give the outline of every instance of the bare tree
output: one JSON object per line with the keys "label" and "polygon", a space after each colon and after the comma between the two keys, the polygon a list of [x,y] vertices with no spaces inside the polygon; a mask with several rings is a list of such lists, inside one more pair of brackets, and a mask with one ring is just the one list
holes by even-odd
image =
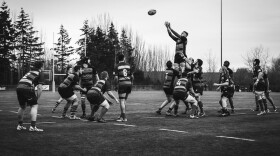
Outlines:
{"label": "bare tree", "polygon": [[261,65],[264,67],[266,67],[268,63],[269,54],[269,50],[267,47],[266,49],[261,45],[258,47],[253,48],[249,51],[248,51],[246,56],[244,57],[243,55],[242,57],[244,60],[245,65],[251,70],[253,67],[253,63],[254,59],[259,59],[261,61]]}
{"label": "bare tree", "polygon": [[212,50],[208,50],[210,51],[204,56],[206,56],[205,61],[206,59],[206,72],[215,72],[217,68],[217,63],[216,54],[215,56],[212,52]]}

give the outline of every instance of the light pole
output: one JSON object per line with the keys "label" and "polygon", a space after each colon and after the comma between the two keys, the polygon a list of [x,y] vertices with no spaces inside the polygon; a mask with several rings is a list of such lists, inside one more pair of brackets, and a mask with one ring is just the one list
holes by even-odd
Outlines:
{"label": "light pole", "polygon": [[54,63],[54,56],[60,56],[58,54],[54,53],[53,52],[52,59],[52,72],[53,70],[52,75],[52,92],[55,92],[55,78],[54,80],[55,76]]}
{"label": "light pole", "polygon": [[221,1],[221,67],[223,65],[222,62],[222,0]]}

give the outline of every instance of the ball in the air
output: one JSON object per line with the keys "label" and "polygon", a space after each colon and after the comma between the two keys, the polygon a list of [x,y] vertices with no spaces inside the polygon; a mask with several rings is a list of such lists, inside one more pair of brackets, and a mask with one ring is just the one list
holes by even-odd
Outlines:
{"label": "ball in the air", "polygon": [[148,11],[148,15],[150,15],[151,16],[156,14],[156,10],[154,9],[152,9]]}

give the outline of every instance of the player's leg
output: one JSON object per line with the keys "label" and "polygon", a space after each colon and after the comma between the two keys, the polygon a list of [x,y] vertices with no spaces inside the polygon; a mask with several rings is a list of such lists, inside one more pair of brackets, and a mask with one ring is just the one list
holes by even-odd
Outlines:
{"label": "player's leg", "polygon": [[166,116],[172,116],[171,112],[175,106],[175,105],[179,105],[179,100],[175,100],[174,98],[174,100],[171,104],[169,108],[166,112]]}
{"label": "player's leg", "polygon": [[106,113],[108,110],[110,106],[107,100],[105,100],[99,105],[102,107],[101,112],[98,118],[97,117],[97,122],[103,123],[107,122],[103,119],[103,117]]}
{"label": "player's leg", "polygon": [[52,113],[54,113],[56,109],[64,99],[61,97],[60,97],[58,101],[57,99],[57,101],[53,109],[52,108]]}
{"label": "player's leg", "polygon": [[73,101],[71,100],[66,100],[67,102],[64,107],[63,109],[62,116],[60,117],[65,118],[66,116],[66,114]]}
{"label": "player's leg", "polygon": [[81,117],[79,118],[86,118],[86,93],[82,92],[81,93],[81,103],[82,113],[83,113]]}
{"label": "player's leg", "polygon": [[261,91],[255,91],[255,95],[259,106],[261,110],[260,113],[259,113],[256,115],[261,115],[265,114],[265,113],[263,105],[263,100],[262,96],[263,92]]}
{"label": "player's leg", "polygon": [[75,119],[81,119],[79,117],[75,117],[77,116],[75,115],[77,111],[78,106],[79,102],[78,104],[78,99],[75,93],[74,95],[73,95],[69,98],[66,100],[72,101],[72,104],[70,112],[70,117],[69,118],[74,120]]}
{"label": "player's leg", "polygon": [[274,102],[269,93],[269,91],[266,91],[265,94],[266,98],[271,104],[275,112],[277,111],[277,108],[274,104]]}
{"label": "player's leg", "polygon": [[126,113],[125,115],[126,111],[126,107],[125,102],[126,102],[125,97],[126,97],[126,93],[119,93],[119,97],[120,107],[121,112],[120,119],[116,120],[119,121],[127,121],[126,117]]}
{"label": "player's leg", "polygon": [[17,96],[19,103],[19,107],[17,115],[18,115],[18,121],[17,130],[24,130],[27,128],[23,126],[24,113],[26,108],[26,99],[24,95],[26,94],[22,91],[17,89]]}
{"label": "player's leg", "polygon": [[222,112],[221,116],[226,116],[230,115],[230,113],[227,109],[227,100],[228,100],[227,96],[222,96],[221,100],[222,106]]}
{"label": "player's leg", "polygon": [[161,105],[159,109],[156,111],[157,114],[161,114],[161,110],[168,104],[172,101],[172,95],[170,95],[166,94],[166,98],[167,98]]}
{"label": "player's leg", "polygon": [[202,94],[198,93],[199,95],[196,100],[198,101],[198,106],[200,110],[199,116],[205,116],[205,113],[203,107],[203,102],[201,100],[201,95]]}
{"label": "player's leg", "polygon": [[198,104],[197,100],[193,97],[189,95],[188,94],[187,98],[184,99],[184,101],[191,103],[192,108],[191,113],[189,117],[192,119],[198,118],[198,116],[196,114],[198,110]]}

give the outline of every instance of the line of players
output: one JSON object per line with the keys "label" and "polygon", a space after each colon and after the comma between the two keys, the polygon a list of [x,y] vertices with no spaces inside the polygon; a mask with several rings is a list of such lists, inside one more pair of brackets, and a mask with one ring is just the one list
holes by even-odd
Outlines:
{"label": "line of players", "polygon": [[[63,82],[59,85],[58,90],[61,97],[52,110],[53,113],[64,98],[67,102],[63,110],[62,117],[66,117],[67,110],[71,107],[69,118],[74,120],[81,118],[76,116],[77,109],[79,104],[77,95],[75,94],[74,90],[79,90],[81,93],[81,104],[83,113],[82,118],[86,118],[91,121],[94,120],[101,123],[107,122],[103,118],[112,103],[104,94],[106,92],[110,98],[114,99],[120,106],[121,113],[116,121],[123,122],[127,121],[125,104],[129,94],[131,93],[133,78],[131,71],[131,66],[125,62],[124,54],[118,54],[119,63],[116,66],[113,75],[115,75],[114,83],[116,87],[115,89],[118,93],[119,101],[111,91],[111,85],[109,81],[109,75],[107,71],[100,72],[100,79],[94,67],[90,67],[89,64],[88,57],[82,60],[77,64],[82,64],[83,67],[77,65],[72,69],[68,66],[68,73]],[[38,61],[34,63],[32,68],[19,82],[16,90],[19,103],[20,106],[18,112],[18,121],[17,130],[27,130],[23,125],[24,113],[27,106],[31,107],[30,113],[31,115],[31,124],[28,131],[41,132],[44,130],[36,127],[37,114],[38,108],[38,100],[42,92],[42,86],[44,83],[44,77],[42,72],[43,62]],[[85,101],[86,97],[90,103],[91,109],[91,114],[86,117],[85,110]],[[95,112],[101,107],[102,107],[100,115],[95,116]],[[96,84],[94,81],[94,76],[96,80]],[[36,86],[38,90],[34,90]]]}

